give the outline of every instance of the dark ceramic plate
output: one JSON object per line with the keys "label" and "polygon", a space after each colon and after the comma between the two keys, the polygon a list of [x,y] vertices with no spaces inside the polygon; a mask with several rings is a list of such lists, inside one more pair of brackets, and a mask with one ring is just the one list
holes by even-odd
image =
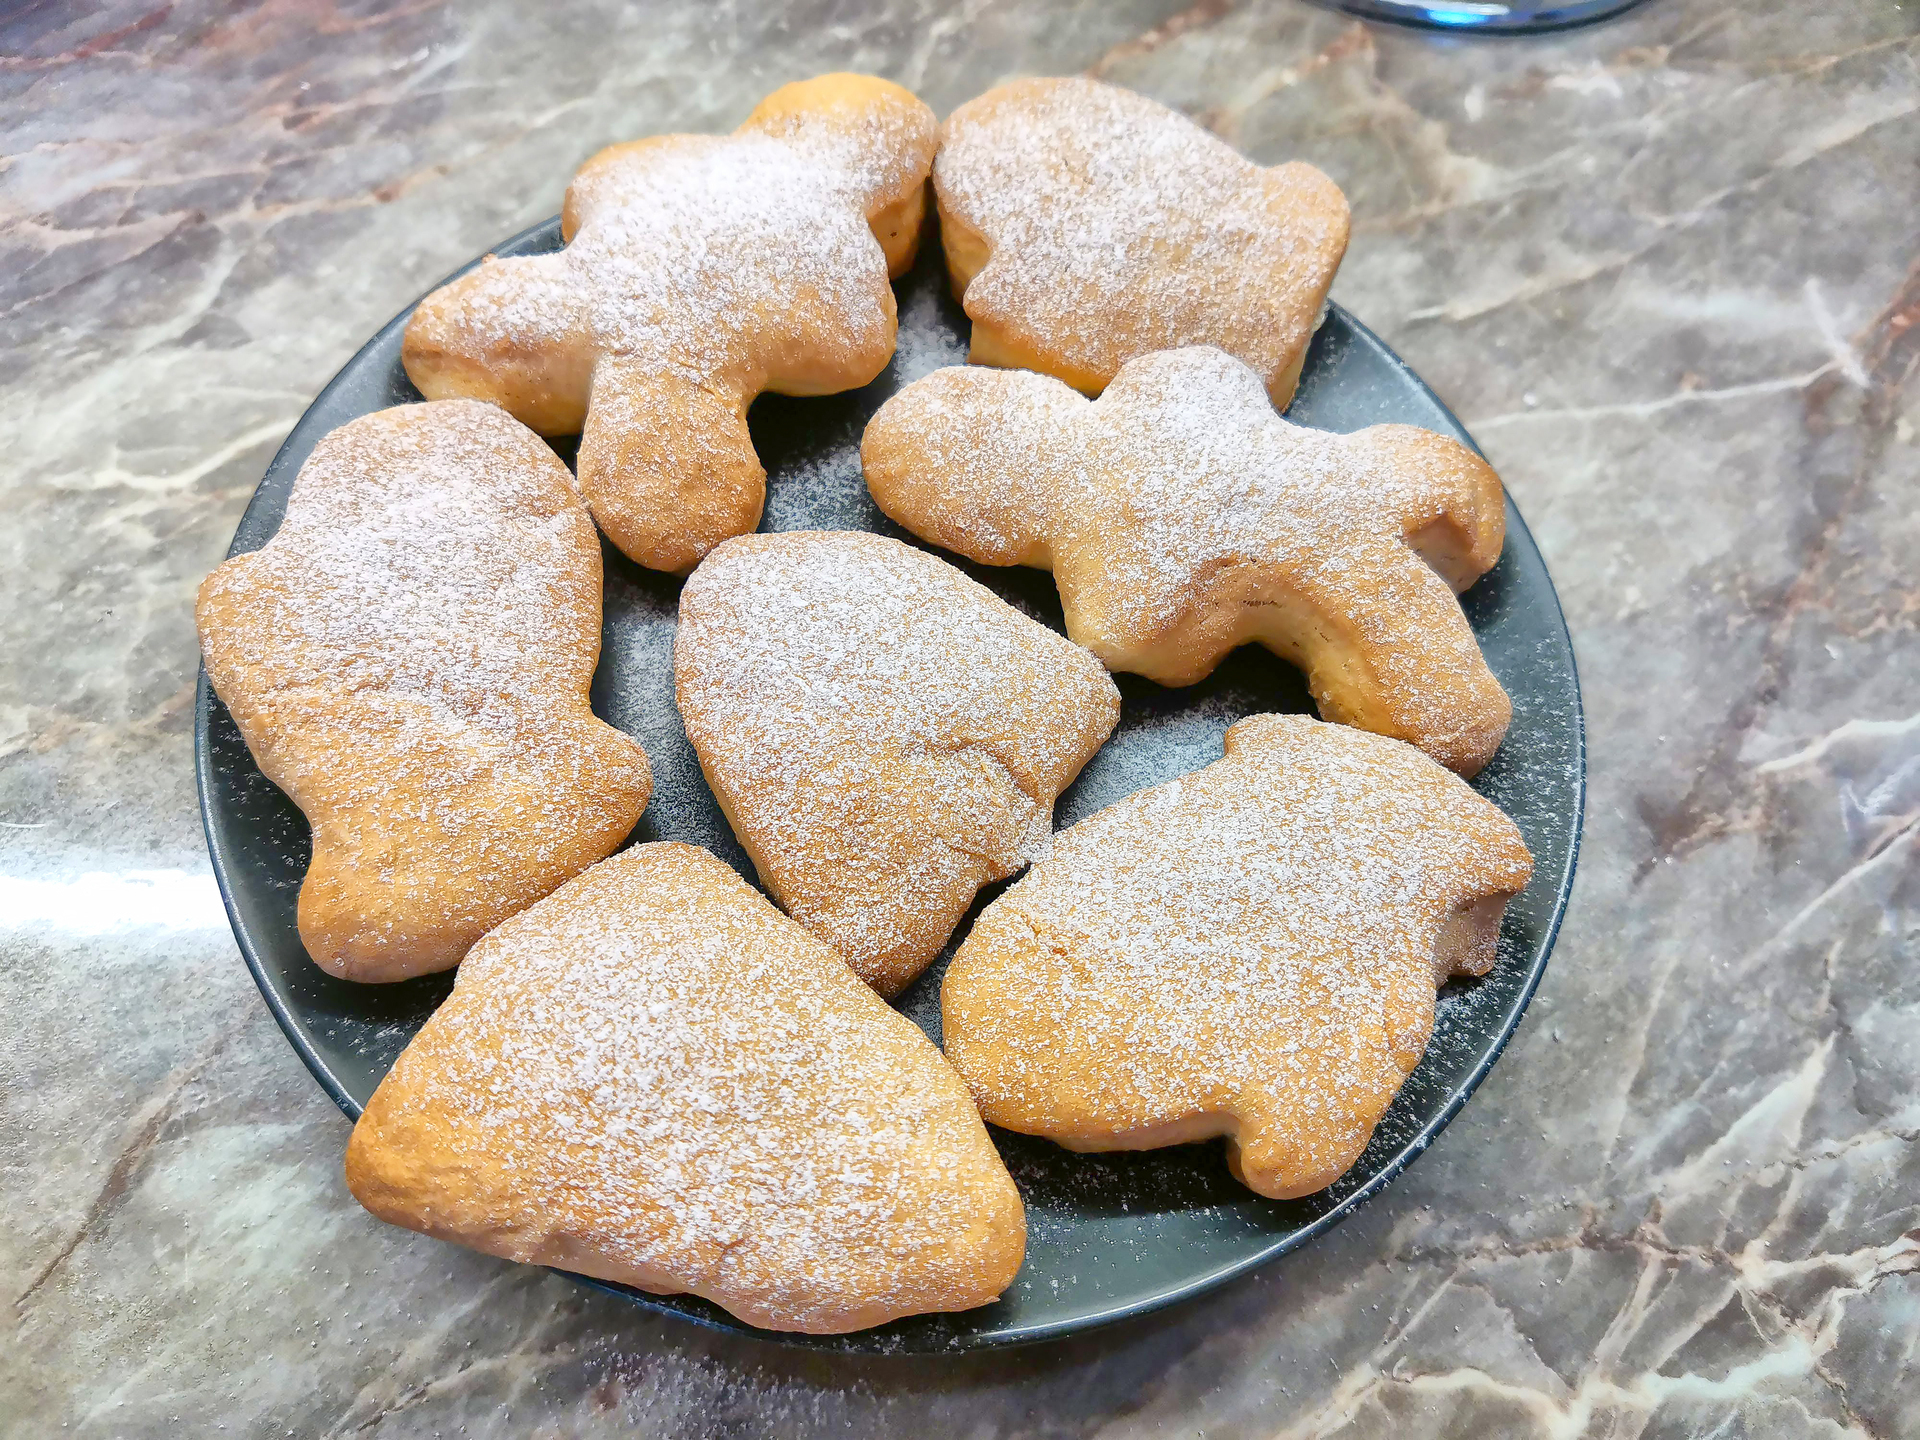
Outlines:
{"label": "dark ceramic plate", "polygon": [[[1584,793],[1584,730],[1573,655],[1554,589],[1526,526],[1509,505],[1504,557],[1463,599],[1485,655],[1515,703],[1505,747],[1473,783],[1517,821],[1537,861],[1532,884],[1507,910],[1497,965],[1486,978],[1445,987],[1430,1047],[1353,1170],[1323,1193],[1286,1203],[1257,1198],[1229,1177],[1219,1142],[1138,1154],[1076,1155],[1029,1137],[993,1132],[1029,1208],[1026,1267],[1000,1303],[960,1315],[917,1317],[849,1337],[780,1337],[852,1349],[934,1351],[1009,1344],[1067,1334],[1201,1293],[1322,1233],[1382,1189],[1451,1119],[1497,1058],[1541,977],[1572,882]],[[328,976],[307,959],[296,931],[296,896],[309,860],[309,828],[293,804],[262,776],[203,674],[196,718],[196,766],[211,857],[239,945],[274,1015],[317,1080],[355,1118],[401,1049],[452,986],[450,973],[389,986],[362,986]],[[964,361],[968,321],[949,297],[934,246],[899,286],[900,346],[888,371],[865,389],[825,399],[762,398],[750,413],[753,438],[770,477],[764,529],[871,529],[910,540],[871,505],[861,478],[857,447],[868,416],[899,387],[936,366]],[[676,839],[704,845],[755,879],[707,787],[673,705],[670,666],[678,581],[637,568],[607,545],[603,650],[592,693],[595,711],[645,745],[657,787],[633,840]],[[1235,651],[1204,684],[1174,691],[1122,674],[1123,715],[1113,737],[1058,803],[1058,824],[1067,825],[1134,791],[1205,765],[1219,756],[1224,728],[1249,713],[1312,710],[1298,673],[1261,649]],[[1337,432],[1393,420],[1468,438],[1446,407],[1373,334],[1335,307],[1313,343],[1290,418]],[[277,529],[294,475],[322,434],[374,409],[420,399],[400,365],[402,314],[358,352],[307,411],[273,461],[237,529],[233,553],[260,548]],[[1057,629],[1062,620],[1050,575],[960,564],[997,593]],[[900,1007],[938,1041],[941,961],[900,999]],[[620,1291],[641,1304],[714,1326],[749,1330],[713,1304]],[[559,248],[557,219],[514,238],[497,253],[527,255]]]}

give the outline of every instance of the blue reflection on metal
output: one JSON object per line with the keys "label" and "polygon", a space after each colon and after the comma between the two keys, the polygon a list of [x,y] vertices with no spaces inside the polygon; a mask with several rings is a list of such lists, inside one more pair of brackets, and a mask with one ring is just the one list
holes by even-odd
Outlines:
{"label": "blue reflection on metal", "polygon": [[1569,27],[1606,19],[1632,7],[1641,0],[1520,0],[1511,3],[1473,3],[1469,0],[1315,0],[1322,5],[1368,18],[1415,26],[1495,34],[1513,34]]}

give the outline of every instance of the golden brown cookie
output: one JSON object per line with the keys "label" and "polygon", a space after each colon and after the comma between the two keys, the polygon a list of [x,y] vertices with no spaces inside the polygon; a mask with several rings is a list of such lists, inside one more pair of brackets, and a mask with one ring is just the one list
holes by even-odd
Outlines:
{"label": "golden brown cookie", "polygon": [[768,888],[792,916],[833,947],[882,995],[896,994],[936,957],[982,885],[1014,873],[1049,843],[1053,802],[1111,732],[1118,715],[1118,692],[1094,656],[1013,608],[942,560],[883,536],[843,532],[756,535],[728,541],[712,553],[683,588],[675,646],[676,691],[681,714],[710,785]]}
{"label": "golden brown cookie", "polygon": [[1233,1173],[1262,1195],[1289,1199],[1326,1187],[1353,1163],[1428,1043],[1437,986],[1451,974],[1483,975],[1493,964],[1504,905],[1528,883],[1532,861],[1513,823],[1454,776],[1401,742],[1292,715],[1246,718],[1228,730],[1222,761],[1124,800],[1057,835],[1051,854],[984,910],[944,976],[944,1046],[990,1122],[1082,1150],[1145,1149],[1227,1135]]}
{"label": "golden brown cookie", "polygon": [[208,674],[263,773],[293,799],[313,826],[313,855],[298,900],[299,935],[318,965],[350,980],[389,981],[452,967],[482,934],[614,849],[633,828],[650,795],[651,775],[641,747],[591,714],[588,691],[599,653],[602,573],[598,538],[565,468],[545,443],[497,408],[471,401],[445,401],[378,411],[324,436],[297,475],[278,534],[261,550],[227,560],[200,587],[197,617]]}
{"label": "golden brown cookie", "polygon": [[856,980],[839,959],[703,849],[655,842],[605,860],[481,940],[461,968],[452,994],[404,1050],[355,1127],[345,1163],[350,1190],[377,1217],[517,1261],[554,1266],[659,1293],[700,1294],[754,1325],[822,1334],[859,1329],[912,1313],[967,1309],[994,1300],[1012,1280],[1022,1261],[1026,1228],[1021,1200],[958,1079],[923,1034]]}
{"label": "golden brown cookie", "polygon": [[1324,717],[1409,741],[1463,774],[1473,774],[1496,752],[1512,715],[1508,697],[1487,667],[1455,595],[1496,563],[1504,540],[1504,497],[1496,474],[1458,442],[1405,425],[1380,425],[1343,437],[1290,424],[1275,414],[1256,374],[1220,350],[1197,347],[1134,359],[1096,402],[1055,380],[1031,373],[951,366],[918,380],[886,402],[867,427],[861,453],[867,484],[883,512],[917,534],[983,563],[1051,568],[1059,588],[1069,635],[1108,664],[1172,686],[1198,682],[1235,646],[1256,640],[1301,667]]}
{"label": "golden brown cookie", "polygon": [[761,391],[817,396],[867,384],[893,353],[897,317],[889,279],[910,267],[920,231],[935,130],[932,113],[904,88],[871,77],[842,74],[791,84],[771,94],[732,136],[667,135],[609,147],[586,161],[569,187],[562,219],[567,249],[552,255],[488,260],[422,301],[405,331],[404,360],[409,376],[428,398],[467,396],[493,401],[542,434],[581,433],[578,474],[594,518],[626,555],[651,568],[684,573],[721,539],[754,529],[762,510],[765,480],[745,423],[748,404]]}
{"label": "golden brown cookie", "polygon": [[1027,79],[1003,85],[957,109],[942,126],[934,173],[943,245],[955,292],[973,323],[971,359],[976,363],[1039,370],[1096,395],[1129,359],[1159,350],[1209,343],[1239,357],[1257,370],[1277,406],[1288,403],[1349,237],[1349,208],[1339,188],[1319,170],[1298,161],[1263,170],[1185,117],[1138,94],[1087,79]]}

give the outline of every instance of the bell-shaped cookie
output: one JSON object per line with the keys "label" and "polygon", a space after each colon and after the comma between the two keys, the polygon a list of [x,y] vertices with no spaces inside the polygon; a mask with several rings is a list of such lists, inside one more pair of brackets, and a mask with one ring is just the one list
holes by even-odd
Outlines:
{"label": "bell-shaped cookie", "polygon": [[1384,425],[1341,436],[1290,424],[1275,413],[1256,373],[1217,348],[1195,347],[1133,359],[1096,401],[1035,373],[949,366],[914,382],[889,400],[870,421],[861,450],[867,484],[881,510],[914,533],[983,563],[1052,569],[1071,636],[1110,666],[1175,686],[1202,680],[1233,647],[1256,640],[1301,667],[1323,717],[1409,741],[1460,773],[1472,775],[1496,752],[1512,715],[1508,697],[1486,664],[1456,596],[1496,563],[1504,540],[1504,498],[1497,475],[1473,451],[1451,439],[1405,425]]}
{"label": "bell-shaped cookie", "polygon": [[1026,1235],[1022,1202],[960,1082],[925,1035],[856,980],[838,958],[703,849],[656,842],[609,858],[484,938],[462,966],[451,995],[405,1049],[356,1124],[345,1161],[350,1190],[377,1217],[514,1260],[557,1267],[654,1292],[700,1294],[755,1326],[824,1334],[853,1330],[914,1313],[972,1308],[997,1298],[1020,1268]]}
{"label": "bell-shaped cookie", "polygon": [[1482,975],[1493,965],[1504,904],[1528,883],[1532,860],[1514,824],[1460,780],[1404,743],[1300,717],[1267,715],[1243,720],[1227,731],[1223,760],[1125,799],[1057,835],[1051,853],[982,912],[945,975],[942,995],[945,1049],[991,1123],[1084,1150],[1145,1149],[1227,1135],[1233,1172],[1261,1195],[1293,1198],[1325,1187],[1351,1166],[1425,1048],[1433,1023],[1436,987],[1452,974]]}
{"label": "bell-shaped cookie", "polygon": [[593,716],[588,694],[600,647],[602,562],[598,538],[566,468],[542,440],[495,407],[468,400],[390,408],[355,420],[321,439],[295,480],[280,529],[262,550],[228,559],[200,587],[197,615],[207,672],[263,773],[291,797],[313,826],[313,856],[299,895],[298,928],[309,955],[325,969],[351,980],[390,981],[454,966],[480,935],[615,849],[635,826],[651,792],[651,772],[641,746]]}
{"label": "bell-shaped cookie", "polygon": [[948,563],[898,541],[859,532],[743,536],[714,550],[684,587],[674,651],[679,709],[711,787],[766,885],[787,912],[829,944],[885,996],[895,994],[936,957],[982,885],[1018,870],[1049,843],[1053,802],[1110,733],[1118,716],[1118,692],[1094,656],[1013,608]]}
{"label": "bell-shaped cookie", "polygon": [[818,396],[864,385],[881,372],[893,353],[897,317],[889,279],[911,266],[922,223],[935,128],[931,111],[902,87],[872,77],[838,74],[786,86],[770,95],[730,136],[666,135],[608,147],[585,162],[569,186],[562,221],[567,247],[557,254],[488,260],[422,301],[406,329],[403,356],[408,375],[427,397],[470,396],[495,402],[542,434],[580,433],[578,476],[595,520],[630,558],[650,568],[685,573],[719,540],[754,529],[762,512],[765,478],[748,433],[746,409],[759,392]]}

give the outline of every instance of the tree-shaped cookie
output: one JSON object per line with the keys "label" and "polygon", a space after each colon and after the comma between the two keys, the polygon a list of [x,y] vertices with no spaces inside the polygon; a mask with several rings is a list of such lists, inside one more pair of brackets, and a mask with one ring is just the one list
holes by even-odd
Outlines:
{"label": "tree-shaped cookie", "polygon": [[936,957],[982,885],[1014,873],[1049,843],[1053,802],[1111,732],[1118,715],[1118,691],[1092,655],[1016,610],[942,560],[891,539],[863,533],[793,533],[735,538],[715,550],[684,586],[674,647],[678,706],[709,783],[767,887],[791,915],[832,946],[881,994],[894,995]]}
{"label": "tree-shaped cookie", "polygon": [[998,1297],[1022,1264],[1026,1228],[1020,1198],[959,1080],[922,1033],[855,979],[842,962],[714,857],[693,846],[656,842],[606,860],[486,936],[463,963],[451,995],[405,1049],[356,1124],[345,1161],[351,1192],[379,1218],[518,1261],[554,1266],[655,1292],[700,1294],[756,1326],[821,1333],[845,1332],[914,1313],[972,1308]]}
{"label": "tree-shaped cookie", "polygon": [[1198,682],[1235,646],[1257,640],[1301,667],[1324,717],[1404,739],[1465,775],[1477,771],[1496,751],[1512,715],[1508,697],[1487,667],[1455,595],[1496,563],[1504,541],[1504,500],[1497,476],[1474,452],[1452,440],[1405,425],[1377,426],[1344,437],[1289,424],[1275,413],[1255,372],[1217,349],[1197,346],[1132,360],[1098,400],[1088,401],[1060,382],[1034,373],[953,366],[924,377],[887,401],[868,426],[861,451],[867,483],[880,509],[917,534],[983,563],[1051,568],[1059,588],[1069,635],[1109,665],[1173,686]]}
{"label": "tree-shaped cookie", "polygon": [[642,748],[592,715],[588,694],[600,647],[602,563],[598,537],[565,467],[543,441],[495,407],[471,401],[446,401],[388,409],[353,421],[321,439],[295,480],[279,532],[262,550],[228,559],[200,587],[197,615],[207,672],[263,773],[291,797],[312,824],[314,849],[297,905],[300,937],[317,964],[348,979],[385,982],[454,966],[479,935],[613,850],[634,827],[650,795],[651,774]]}
{"label": "tree-shaped cookie", "polygon": [[1351,1166],[1427,1045],[1438,984],[1453,974],[1483,975],[1493,964],[1504,905],[1528,883],[1532,861],[1513,823],[1453,775],[1396,741],[1295,716],[1254,716],[1228,729],[1223,760],[1126,799],[1059,834],[1050,854],[983,911],[943,979],[944,1046],[990,1122],[1082,1150],[1144,1149],[1226,1135],[1233,1172],[1259,1194],[1293,1198],[1325,1187]]}
{"label": "tree-shaped cookie", "polygon": [[932,112],[900,86],[866,76],[829,75],[776,90],[731,136],[668,135],[609,147],[587,161],[569,186],[562,220],[567,249],[539,257],[492,259],[423,300],[406,329],[403,355],[408,375],[427,397],[469,396],[493,401],[542,434],[581,433],[577,473],[595,519],[627,556],[652,568],[684,573],[719,540],[754,529],[764,501],[764,475],[750,440],[745,410],[759,392],[820,396],[868,383],[893,353],[897,317],[889,279],[910,267],[921,227],[934,133]]}
{"label": "tree-shaped cookie", "polygon": [[1262,169],[1180,114],[1136,94],[1087,79],[1026,79],[1001,86],[955,110],[942,127],[934,174],[943,246],[954,288],[973,324],[971,358],[976,363],[1040,370],[1096,395],[1129,359],[1158,350],[1211,343],[1251,364],[1279,407],[1288,403],[1349,236],[1349,208],[1339,188],[1320,171],[1299,161]]}

